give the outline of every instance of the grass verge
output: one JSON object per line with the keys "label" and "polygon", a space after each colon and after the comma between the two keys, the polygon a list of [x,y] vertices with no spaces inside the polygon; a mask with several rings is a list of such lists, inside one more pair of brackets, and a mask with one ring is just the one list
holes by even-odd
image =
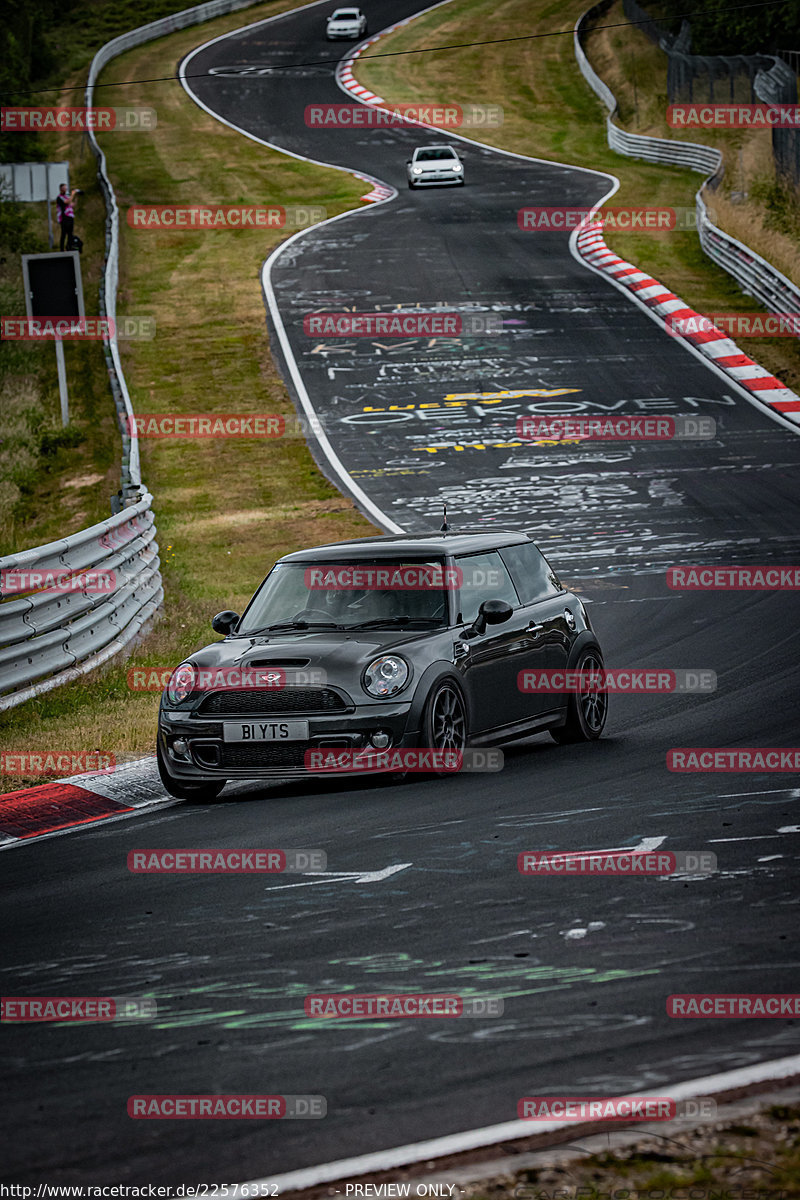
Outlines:
{"label": "grass verge", "polygon": [[[162,231],[129,229],[124,219],[130,203],[324,204],[329,216],[359,206],[365,185],[347,174],[291,159],[253,143],[202,112],[173,79],[179,59],[199,42],[243,25],[241,13],[136,49],[110,65],[104,75],[104,104],[146,104],[158,109],[158,127],[151,134],[106,134],[103,142],[123,218],[119,314],[155,318],[155,339],[123,343],[123,364],[136,413],[295,413],[270,356],[259,273],[264,258],[287,234],[280,230]],[[368,535],[374,528],[319,472],[303,439],[142,440],[142,476],[154,496],[166,594],[163,617],[130,660],[53,691],[0,717],[5,750],[39,752],[55,747],[102,750],[122,760],[153,751],[159,695],[132,691],[127,682],[129,670],[174,665],[192,650],[214,638],[208,622],[215,611],[241,608],[277,556],[305,545]],[[292,0],[280,0],[247,11],[247,22],[293,8]],[[167,82],[141,85],[129,81],[162,76]],[[30,779],[4,777],[8,789]]]}

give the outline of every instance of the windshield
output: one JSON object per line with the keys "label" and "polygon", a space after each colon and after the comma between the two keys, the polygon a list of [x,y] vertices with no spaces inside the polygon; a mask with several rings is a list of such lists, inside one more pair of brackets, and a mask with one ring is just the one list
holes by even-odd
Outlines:
{"label": "windshield", "polygon": [[330,20],[347,20],[358,19],[359,15],[359,11],[356,9],[342,9],[335,11]]}
{"label": "windshield", "polygon": [[449,148],[430,148],[417,151],[416,157],[416,161],[427,161],[452,159],[457,157],[454,151]]}
{"label": "windshield", "polygon": [[378,559],[331,563],[325,561],[277,564],[254,596],[237,631],[240,636],[268,630],[278,625],[288,629],[380,627],[434,628],[447,624],[447,576],[444,560],[430,559]]}

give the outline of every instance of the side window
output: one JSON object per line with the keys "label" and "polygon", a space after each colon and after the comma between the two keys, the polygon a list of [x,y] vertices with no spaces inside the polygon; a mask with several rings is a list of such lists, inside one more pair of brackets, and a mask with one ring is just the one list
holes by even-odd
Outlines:
{"label": "side window", "polygon": [[560,582],[545,558],[532,542],[502,548],[501,553],[523,602],[527,604],[554,595],[562,590]]}
{"label": "side window", "polygon": [[494,599],[504,600],[515,608],[519,606],[520,601],[507,569],[500,556],[496,551],[481,554],[456,557],[455,564],[461,573],[456,605],[462,621],[471,623],[477,615],[480,604],[485,600]]}

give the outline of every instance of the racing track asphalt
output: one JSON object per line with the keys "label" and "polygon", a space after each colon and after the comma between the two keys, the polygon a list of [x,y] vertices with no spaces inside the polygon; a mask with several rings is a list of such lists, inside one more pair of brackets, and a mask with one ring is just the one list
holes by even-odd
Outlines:
{"label": "racing track asphalt", "polygon": [[[609,189],[606,178],[469,147],[465,189],[410,194],[306,234],[274,265],[275,292],[309,391],[343,463],[396,522],[410,529],[438,527],[441,495],[448,493],[451,521],[508,524],[535,532],[559,570],[587,599],[610,666],[711,667],[719,677],[715,694],[615,699],[606,736],[598,745],[559,748],[543,737],[507,751],[504,771],[431,782],[238,785],[209,807],[187,804],[5,851],[3,995],[155,994],[160,1014],[152,1023],[5,1029],[5,1181],[208,1183],[246,1179],[511,1119],[523,1094],[664,1092],[672,1082],[797,1052],[799,1032],[789,1020],[676,1022],[665,1015],[665,998],[673,992],[791,991],[796,978],[797,789],[786,775],[676,775],[665,768],[671,746],[791,746],[796,740],[798,605],[792,593],[676,593],[666,588],[668,563],[798,561],[798,440],[677,345],[614,289],[577,263],[558,234],[540,240],[515,228],[520,204],[593,203]],[[471,405],[457,418],[392,425],[341,419],[393,403],[436,403],[452,392],[574,387],[587,412],[620,402],[623,411],[704,412],[716,417],[719,435],[711,443],[589,446],[554,458],[530,447],[427,453],[423,445],[512,431],[517,408],[486,416]],[[192,81],[191,87],[225,118],[287,149],[364,171],[402,188],[407,148],[431,135],[414,132],[315,133],[301,122],[306,102],[344,99],[327,67]],[[365,342],[334,377],[301,335],[304,310],[333,302],[355,306],[488,300],[516,326],[473,347],[412,347],[380,356]],[[412,864],[382,881],[133,876],[125,869],[128,850],[146,847],[321,847],[333,872],[377,871],[394,864]],[[706,878],[534,880],[517,874],[519,851],[631,846],[656,836],[666,849],[713,850],[720,870]],[[309,1023],[301,1001],[309,991],[452,991],[467,987],[506,998],[502,1019]],[[329,1115],[319,1122],[133,1122],[125,1112],[132,1093],[322,1093]],[[192,74],[214,66],[273,65],[330,57],[317,6],[215,43],[192,58]],[[411,13],[414,5],[383,2],[369,8],[373,31]]]}

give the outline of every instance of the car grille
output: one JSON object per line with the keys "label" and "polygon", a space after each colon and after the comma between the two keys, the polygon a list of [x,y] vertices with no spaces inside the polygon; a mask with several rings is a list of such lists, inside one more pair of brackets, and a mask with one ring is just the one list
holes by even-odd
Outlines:
{"label": "car grille", "polygon": [[249,713],[265,715],[295,713],[325,713],[346,711],[348,704],[332,689],[303,687],[285,687],[280,689],[254,689],[225,691],[211,694],[202,701],[198,711],[204,715],[214,715]]}
{"label": "car grille", "polygon": [[294,742],[290,744],[277,744],[261,743],[254,745],[227,744],[222,746],[221,768],[262,770],[272,767],[304,767],[304,758],[306,751],[310,748],[310,744],[305,742]]}

